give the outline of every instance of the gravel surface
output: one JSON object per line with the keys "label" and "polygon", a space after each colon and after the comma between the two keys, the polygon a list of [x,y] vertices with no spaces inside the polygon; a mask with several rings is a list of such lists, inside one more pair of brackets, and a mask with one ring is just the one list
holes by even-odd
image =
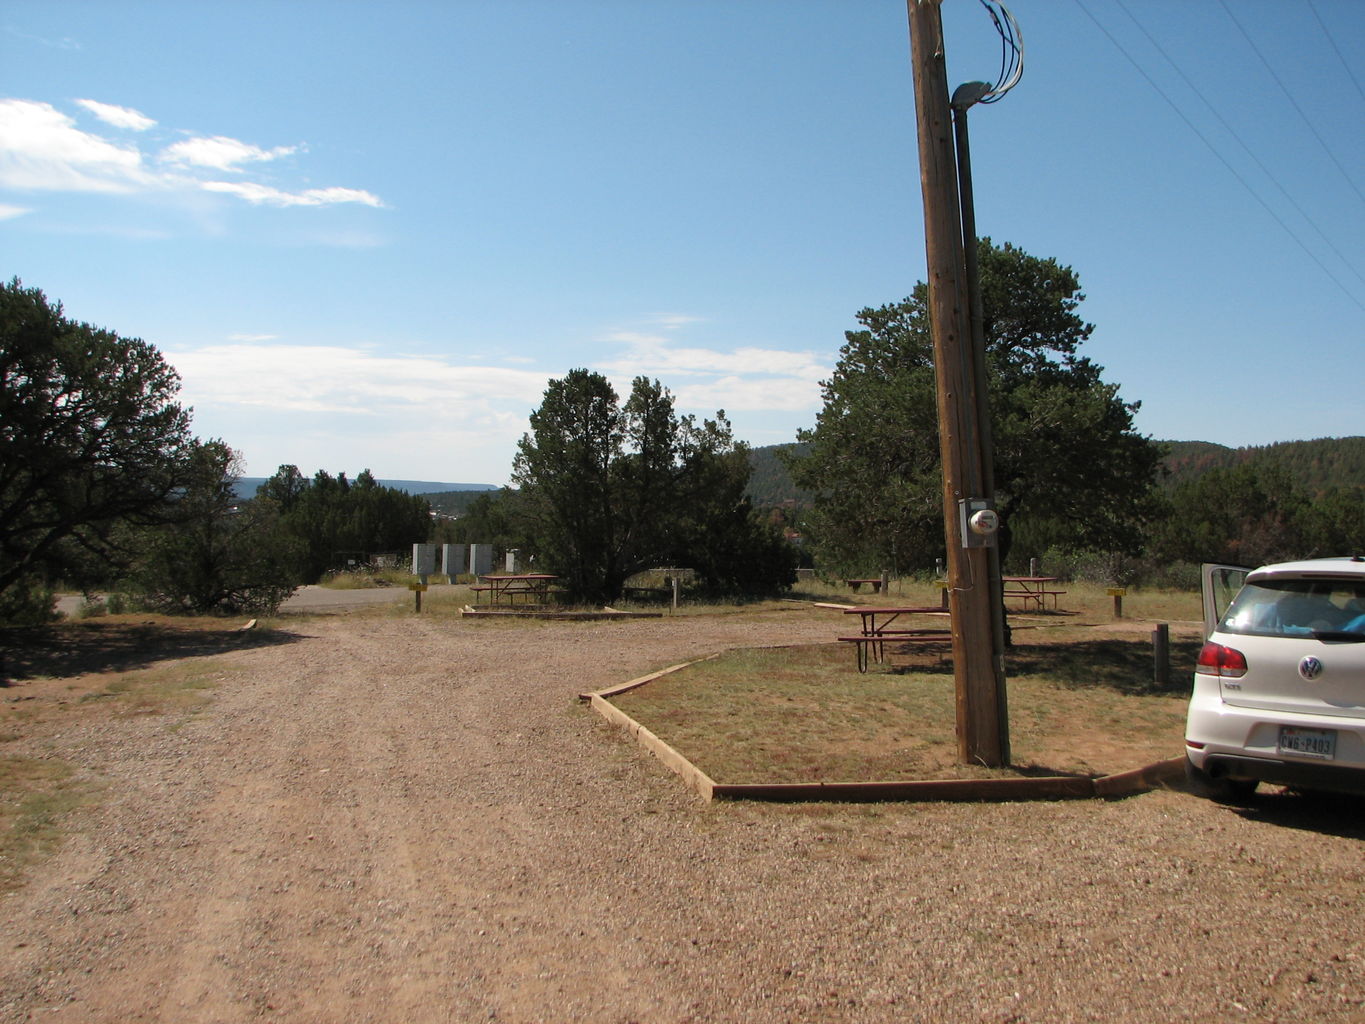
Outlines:
{"label": "gravel surface", "polygon": [[0,900],[0,1021],[219,1022],[686,1021],[1365,1021],[1362,803],[1275,795],[1239,811],[1168,791],[1124,800],[1002,805],[784,806],[698,803],[673,777],[576,701],[575,696],[726,646],[830,639],[829,616],[794,612],[604,623],[475,622],[429,617],[336,616],[295,622],[296,642],[222,654],[226,679],[202,714],[130,716],[61,734],[49,749],[105,781],[106,794],[59,853],[36,869],[28,886]]}

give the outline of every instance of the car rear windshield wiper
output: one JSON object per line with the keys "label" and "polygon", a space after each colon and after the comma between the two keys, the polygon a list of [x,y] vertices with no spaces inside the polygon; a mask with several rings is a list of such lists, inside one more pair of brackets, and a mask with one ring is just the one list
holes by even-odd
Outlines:
{"label": "car rear windshield wiper", "polygon": [[1355,643],[1365,643],[1365,633],[1327,630],[1314,630],[1312,636],[1317,640]]}

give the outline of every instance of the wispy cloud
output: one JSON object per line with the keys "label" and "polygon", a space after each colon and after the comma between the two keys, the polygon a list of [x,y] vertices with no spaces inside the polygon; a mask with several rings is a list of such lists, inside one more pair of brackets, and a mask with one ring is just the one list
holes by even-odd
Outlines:
{"label": "wispy cloud", "polygon": [[[182,376],[188,401],[195,405],[202,401],[303,412],[322,412],[374,416],[397,409],[412,411],[466,402],[512,402],[525,414],[543,395],[547,379],[545,373],[499,367],[455,364],[439,357],[382,355],[366,350],[332,346],[265,344],[238,341],[165,354]],[[263,341],[268,335],[247,336]]]}
{"label": "wispy cloud", "polygon": [[26,214],[32,211],[29,208],[18,206],[0,203],[0,220],[12,219]]}
{"label": "wispy cloud", "polygon": [[512,368],[462,364],[436,356],[397,356],[335,346],[235,342],[163,353],[183,378],[182,400],[194,407],[195,429],[206,436],[219,436],[245,454],[254,472],[267,473],[284,462],[338,471],[336,452],[344,452],[353,469],[369,466],[387,474],[423,478],[471,477],[488,483],[506,479],[517,439],[526,431],[528,414],[539,404],[547,383],[546,373]]}
{"label": "wispy cloud", "polygon": [[343,203],[358,203],[373,207],[383,207],[383,201],[367,191],[343,188],[312,189],[291,193],[263,184],[213,181],[201,182],[200,187],[206,191],[231,194],[256,205],[269,205],[281,207],[300,206],[319,206]]}
{"label": "wispy cloud", "polygon": [[[296,189],[246,177],[250,170],[304,151],[304,146],[293,145],[268,148],[224,136],[192,136],[160,147],[156,121],[139,111],[86,98],[76,103],[107,126],[139,132],[146,144],[112,139],[80,127],[73,117],[44,101],[0,98],[0,188],[32,192],[155,193],[205,191],[234,197],[254,205],[282,207],[323,207],[350,203],[379,208],[385,205],[379,197],[366,190],[342,186]],[[228,173],[239,176],[238,181],[220,181],[208,175]]]}
{"label": "wispy cloud", "polygon": [[82,49],[80,41],[70,37],[63,37],[55,39],[36,35],[19,31],[11,26],[4,26],[0,31],[19,39],[49,48],[70,51],[78,51]]}
{"label": "wispy cloud", "polygon": [[674,389],[679,405],[690,409],[763,410],[799,411],[819,409],[821,399],[819,382],[830,374],[831,364],[821,353],[743,346],[729,350],[675,345],[669,336],[633,331],[616,331],[605,338],[625,347],[618,357],[600,364],[604,371],[624,379],[642,375],[659,379]]}
{"label": "wispy cloud", "polygon": [[189,138],[165,148],[158,157],[165,162],[178,165],[208,168],[220,171],[239,171],[242,164],[268,162],[296,153],[299,147],[283,146],[268,150],[231,138],[222,136]]}
{"label": "wispy cloud", "polygon": [[114,127],[141,132],[155,127],[157,122],[135,110],[88,99],[77,99],[76,103],[87,110],[102,121]]}

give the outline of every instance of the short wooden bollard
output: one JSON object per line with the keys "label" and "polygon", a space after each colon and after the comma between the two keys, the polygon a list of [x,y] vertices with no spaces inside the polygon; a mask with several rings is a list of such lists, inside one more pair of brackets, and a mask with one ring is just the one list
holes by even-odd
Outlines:
{"label": "short wooden bollard", "polygon": [[422,593],[428,589],[426,583],[413,583],[408,586],[414,592],[415,600],[415,612],[420,613],[422,609]]}
{"label": "short wooden bollard", "polygon": [[949,582],[946,580],[936,580],[935,583],[940,591],[941,599],[941,608],[946,609],[950,608],[949,587]]}
{"label": "short wooden bollard", "polygon": [[1113,614],[1114,618],[1123,618],[1122,603],[1123,596],[1126,594],[1126,588],[1120,587],[1108,588],[1105,593],[1113,598]]}
{"label": "short wooden bollard", "polygon": [[1169,625],[1165,623],[1159,623],[1152,634],[1154,665],[1154,683],[1160,686],[1167,686],[1170,682],[1170,667]]}

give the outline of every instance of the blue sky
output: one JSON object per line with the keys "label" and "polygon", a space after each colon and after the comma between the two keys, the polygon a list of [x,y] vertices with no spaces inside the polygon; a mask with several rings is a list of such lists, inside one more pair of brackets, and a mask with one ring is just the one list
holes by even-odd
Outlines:
{"label": "blue sky", "polygon": [[[607,373],[624,393],[636,374],[660,379],[690,413],[728,412],[738,437],[755,445],[785,442],[816,420],[820,387],[859,308],[900,300],[925,273],[906,8],[901,0],[525,0],[200,2],[9,0],[0,11],[0,273],[41,288],[73,317],[153,342],[179,370],[198,433],[227,440],[259,477],[288,462],[302,469],[501,484],[547,381],[581,365]],[[1137,429],[1159,439],[1202,439],[1234,446],[1365,432],[1365,4],[1358,0],[1014,0],[1025,44],[1024,79],[1007,97],[970,115],[979,231],[1077,269],[1096,331],[1086,350],[1128,401],[1142,401]],[[944,0],[949,84],[995,78],[1000,56],[996,33],[978,0]]]}

